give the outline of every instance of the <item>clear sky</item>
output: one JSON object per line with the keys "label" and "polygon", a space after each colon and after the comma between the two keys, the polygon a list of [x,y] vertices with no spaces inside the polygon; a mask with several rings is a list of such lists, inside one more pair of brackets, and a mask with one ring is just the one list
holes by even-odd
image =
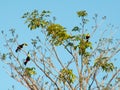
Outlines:
{"label": "clear sky", "polygon": [[[89,18],[93,18],[92,17],[96,12],[100,17],[105,16],[107,16],[107,23],[111,23],[117,26],[120,26],[120,19],[119,21],[120,15],[120,0],[82,0],[0,0],[0,30],[8,31],[9,29],[14,28],[15,28],[18,34],[19,32],[21,36],[19,37],[25,36],[24,40],[26,40],[26,42],[30,35],[33,36],[34,36],[24,23],[24,20],[20,18],[25,12],[34,10],[35,9],[39,10],[40,11],[45,10],[49,10],[53,13],[51,14],[57,17],[57,22],[65,26],[66,27],[71,28],[71,26],[74,26],[76,22],[75,20],[77,19],[76,11],[81,10],[85,10],[88,12]],[[27,90],[24,88],[14,80],[9,77],[6,73],[2,67],[3,65],[4,64],[0,62],[0,90],[7,90],[13,86],[11,85],[15,85],[15,90]],[[0,50],[4,50],[3,49],[1,46],[2,44],[0,46]],[[2,40],[0,38],[0,43],[2,43]],[[23,39],[22,38],[20,42],[22,42]],[[118,37],[120,37],[119,35]]]}

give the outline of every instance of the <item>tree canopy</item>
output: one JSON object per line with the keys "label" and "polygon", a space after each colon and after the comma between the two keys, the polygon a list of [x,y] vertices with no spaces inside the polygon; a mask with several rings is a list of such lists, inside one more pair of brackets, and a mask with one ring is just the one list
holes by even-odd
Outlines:
{"label": "tree canopy", "polygon": [[[119,59],[115,56],[119,53],[120,49],[120,40],[116,37],[115,36],[115,31],[113,25],[108,25],[106,29],[104,30],[98,30],[101,26],[97,20],[99,15],[95,14],[93,18],[95,25],[91,26],[92,28],[90,29],[85,26],[92,21],[87,18],[88,14],[86,10],[77,11],[76,13],[80,22],[78,27],[78,25],[74,26],[71,30],[66,30],[68,29],[60,24],[56,23],[56,17],[52,17],[50,11],[43,10],[40,14],[38,10],[35,10],[31,12],[26,12],[22,17],[25,21],[25,22],[28,27],[32,32],[34,34],[34,30],[39,29],[39,30],[44,37],[42,37],[39,35],[35,36],[37,37],[31,37],[27,39],[31,39],[31,45],[27,44],[29,42],[24,42],[24,39],[22,44],[19,44],[18,37],[19,39],[19,34],[16,34],[15,30],[11,28],[7,34],[11,34],[10,38],[7,37],[6,32],[2,31],[1,32],[5,42],[4,43],[4,47],[7,47],[8,50],[0,53],[1,58],[1,62],[2,61],[10,67],[8,71],[7,71],[11,78],[15,79],[16,80],[30,90],[49,90],[47,89],[56,90],[92,90],[112,90],[120,88],[120,71],[119,66],[115,66],[115,59]],[[66,61],[62,59],[66,57],[62,57],[63,53],[61,52],[65,52],[64,56],[68,56],[69,57]],[[101,20],[103,21],[107,19],[105,15]],[[25,47],[29,47],[29,50],[26,50]],[[58,49],[60,48],[61,50]]]}

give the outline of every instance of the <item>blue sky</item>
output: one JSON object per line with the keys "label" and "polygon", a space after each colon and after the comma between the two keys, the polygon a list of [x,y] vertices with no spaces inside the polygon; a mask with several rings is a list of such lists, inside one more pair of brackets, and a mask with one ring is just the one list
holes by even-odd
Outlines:
{"label": "blue sky", "polygon": [[[120,9],[120,0],[82,0],[0,0],[0,30],[3,30],[7,32],[9,29],[14,28],[16,29],[17,33],[20,33],[21,43],[23,41],[22,37],[25,36],[24,40],[28,41],[29,36],[34,36],[31,31],[26,27],[28,26],[24,24],[24,20],[20,18],[25,12],[34,10],[35,9],[40,10],[38,11],[46,10],[50,10],[52,13],[52,15],[57,17],[57,21],[56,22],[61,24],[68,28],[70,28],[75,25],[77,18],[76,11],[81,10],[87,10],[89,16],[87,17],[91,19],[94,14],[97,13],[100,17],[104,16],[108,16],[107,17],[106,23],[111,23],[117,26],[120,26],[120,19],[119,21],[120,15],[119,11]],[[24,88],[19,84],[8,76],[2,67],[3,65],[4,64],[0,62],[0,90],[7,90],[13,86],[11,85],[15,85],[16,90],[27,90]],[[2,46],[0,46],[0,50],[3,50]],[[0,44],[1,43],[4,41],[0,40]],[[119,37],[120,39],[120,36],[118,36]]]}

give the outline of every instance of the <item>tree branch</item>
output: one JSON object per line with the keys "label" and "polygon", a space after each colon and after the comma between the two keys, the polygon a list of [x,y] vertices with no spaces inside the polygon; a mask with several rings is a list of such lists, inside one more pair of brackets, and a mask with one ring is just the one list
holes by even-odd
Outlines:
{"label": "tree branch", "polygon": [[116,72],[108,82],[107,87],[109,86],[112,81],[120,71],[120,69],[117,71]]}

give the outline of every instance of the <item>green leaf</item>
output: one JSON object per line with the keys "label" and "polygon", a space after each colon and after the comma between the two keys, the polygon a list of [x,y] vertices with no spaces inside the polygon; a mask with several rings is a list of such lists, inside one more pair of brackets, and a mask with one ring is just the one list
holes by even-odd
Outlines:
{"label": "green leaf", "polygon": [[1,59],[4,60],[6,59],[6,54],[3,53]]}
{"label": "green leaf", "polygon": [[76,78],[76,77],[73,73],[72,69],[69,69],[65,68],[61,70],[59,76],[59,80],[63,82],[63,83],[67,82],[71,83],[75,83],[74,82]]}
{"label": "green leaf", "polygon": [[71,30],[74,31],[80,31],[80,28],[77,26],[76,26]]}
{"label": "green leaf", "polygon": [[88,15],[86,11],[84,10],[82,11],[78,11],[77,13],[78,17],[83,17]]}
{"label": "green leaf", "polygon": [[36,73],[36,72],[34,67],[31,68],[27,67],[26,69],[25,67],[25,71],[24,74],[30,77],[32,76],[30,75],[35,75]]}

